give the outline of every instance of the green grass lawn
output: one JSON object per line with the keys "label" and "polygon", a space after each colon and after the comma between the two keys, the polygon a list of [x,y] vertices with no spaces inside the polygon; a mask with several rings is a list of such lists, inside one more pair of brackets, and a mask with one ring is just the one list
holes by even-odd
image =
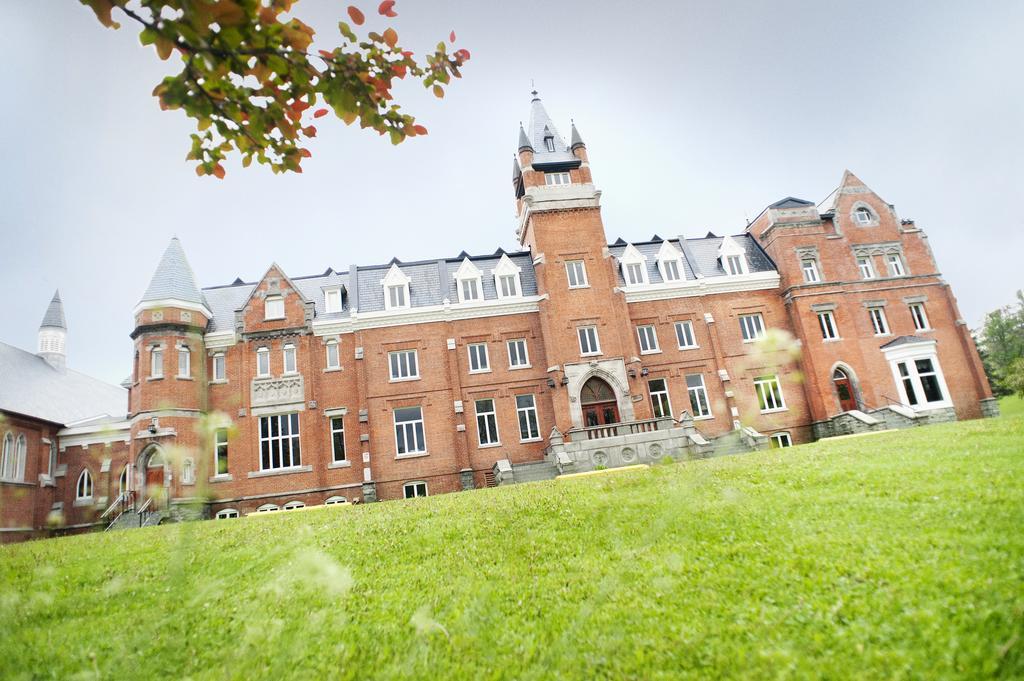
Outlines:
{"label": "green grass lawn", "polygon": [[1000,411],[1003,416],[1015,416],[1024,415],[1024,400],[1016,396],[1007,396],[1009,397],[1004,397],[999,400]]}
{"label": "green grass lawn", "polygon": [[168,526],[27,543],[0,549],[0,678],[428,678],[486,679],[617,678],[959,678],[1024,677],[1024,415],[816,443],[802,447],[576,479],[348,508],[330,507],[267,517]]}

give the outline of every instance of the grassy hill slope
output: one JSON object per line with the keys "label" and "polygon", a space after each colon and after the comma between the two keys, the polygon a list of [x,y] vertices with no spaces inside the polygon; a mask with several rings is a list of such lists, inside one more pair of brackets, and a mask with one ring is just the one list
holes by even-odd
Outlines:
{"label": "grassy hill slope", "polygon": [[424,678],[546,678],[873,677],[1024,676],[1024,419],[1021,415],[825,442],[783,450],[583,478],[356,507],[331,507],[258,518],[168,526],[35,542],[0,549],[0,678]]}

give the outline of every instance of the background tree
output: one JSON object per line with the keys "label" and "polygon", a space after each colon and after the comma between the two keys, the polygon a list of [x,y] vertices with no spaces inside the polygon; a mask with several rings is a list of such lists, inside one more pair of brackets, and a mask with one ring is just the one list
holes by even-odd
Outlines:
{"label": "background tree", "polygon": [[995,394],[1001,396],[1016,392],[1014,374],[1014,364],[1017,363],[1016,371],[1024,371],[1024,364],[1020,361],[1024,356],[1024,292],[1018,290],[1016,304],[1003,307],[987,314],[979,336],[979,347],[986,372]]}
{"label": "background tree", "polygon": [[[357,6],[347,7],[347,21],[339,21],[340,45],[308,53],[316,31],[296,17],[286,16],[298,0],[79,0],[93,9],[102,25],[116,29],[121,25],[114,19],[119,13],[139,26],[142,45],[152,45],[161,60],[179,54],[183,67],[179,74],[165,78],[153,91],[163,109],[181,109],[198,124],[187,159],[197,161],[196,174],[224,178],[223,160],[234,150],[241,155],[243,166],[249,166],[254,159],[278,172],[302,172],[301,161],[312,154],[302,145],[318,133],[311,120],[332,112],[347,124],[356,123],[388,136],[393,144],[428,132],[413,116],[402,112],[391,91],[396,79],[416,79],[440,98],[471,54],[463,48],[449,53],[445,40],[421,59],[399,45],[397,32],[391,26],[358,38],[352,26],[361,27],[367,18]],[[395,0],[383,0],[376,10],[381,17],[395,18]],[[447,43],[455,44],[456,34],[451,31]]]}

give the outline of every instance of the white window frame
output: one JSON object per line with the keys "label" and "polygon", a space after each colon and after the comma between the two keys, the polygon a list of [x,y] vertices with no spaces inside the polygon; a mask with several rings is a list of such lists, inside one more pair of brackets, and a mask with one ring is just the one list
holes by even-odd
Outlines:
{"label": "white window frame", "polygon": [[480,278],[465,278],[458,280],[458,297],[460,303],[474,302],[478,302],[483,299],[482,295]]}
{"label": "white window frame", "polygon": [[[563,186],[572,184],[570,172],[561,171],[557,172],[544,172],[546,186]],[[545,142],[550,142],[553,147],[553,142],[550,138],[546,138]],[[554,151],[554,148],[549,148],[549,151]]]}
{"label": "white window frame", "polygon": [[226,382],[226,357],[225,353],[215,353],[212,358],[212,373],[214,382]]}
{"label": "white window frame", "polygon": [[481,398],[474,401],[478,439],[478,447],[483,448],[500,446],[501,444],[497,420],[496,405],[494,398]]}
{"label": "white window frame", "polygon": [[657,265],[664,283],[673,285],[677,282],[685,280],[685,269],[682,262],[682,253],[667,240],[662,242],[662,245],[656,257]]}
{"label": "white window frame", "polygon": [[620,258],[620,267],[624,283],[627,288],[631,287],[644,286],[649,284],[647,269],[646,265],[647,257],[641,253],[634,245],[628,244]]}
{"label": "white window frame", "polygon": [[744,255],[740,254],[733,254],[722,257],[726,266],[725,269],[729,275],[734,276],[742,275],[746,273],[746,268],[744,262]]}
{"label": "white window frame", "polygon": [[[780,379],[777,374],[757,377],[753,382],[758,406],[762,414],[772,413],[786,411],[787,409]],[[773,385],[777,389],[777,393],[771,389]]]}
{"label": "white window frame", "polygon": [[282,510],[286,511],[299,509],[307,507],[305,503],[297,500],[293,500],[286,503],[282,506]]}
{"label": "white window frame", "polygon": [[656,326],[653,324],[637,325],[638,339],[641,355],[656,354],[661,352],[657,334]]}
{"label": "white window frame", "polygon": [[266,504],[262,505],[255,510],[255,513],[262,513],[277,512],[281,510],[279,506],[275,504],[271,503]]}
{"label": "white window frame", "polygon": [[862,279],[868,280],[877,278],[877,273],[874,266],[873,258],[870,256],[859,256],[856,260],[860,274]]}
{"label": "white window frame", "polygon": [[[332,462],[336,464],[347,461],[347,457],[345,437],[344,415],[339,414],[329,416],[329,429],[331,446]],[[336,436],[341,435],[341,449],[340,456],[338,450]]]}
{"label": "white window frame", "polygon": [[[883,349],[884,354],[889,362],[900,400],[903,404],[916,411],[923,411],[952,407],[951,395],[937,354],[935,340],[928,340],[923,342],[899,346],[889,349]],[[927,401],[917,362],[924,360],[931,361],[932,373],[923,375],[934,375],[939,389],[942,394],[942,399],[937,401]],[[912,404],[903,379],[908,379],[914,392],[917,404]],[[908,369],[908,375],[904,377],[899,368],[901,363]]]}
{"label": "white window frame", "polygon": [[163,377],[163,350],[162,346],[154,346],[150,348],[150,354],[151,358],[150,363],[150,373],[149,377],[154,379]]}
{"label": "white window frame", "polygon": [[340,357],[340,343],[334,339],[330,339],[325,344],[325,365],[327,370],[337,370],[341,368]]}
{"label": "white window frame", "polygon": [[[396,408],[392,410],[396,450],[396,458],[415,456],[426,454],[427,450],[425,432],[425,421],[422,406],[414,405],[413,406]],[[398,420],[398,411],[418,410],[419,418],[413,418]],[[402,440],[405,444],[404,451],[399,438],[400,429],[402,433]],[[410,448],[410,439],[414,448]]]}
{"label": "white window frame", "polygon": [[324,501],[324,505],[341,505],[349,503],[347,498],[343,496],[333,496],[328,498]]}
{"label": "white window frame", "polygon": [[235,519],[239,518],[240,514],[236,509],[222,509],[216,513],[215,518],[216,520]]}
{"label": "white window frame", "polygon": [[[699,348],[697,343],[692,321],[690,320],[675,321],[675,330],[677,342],[677,346],[679,350],[683,350]],[[688,336],[689,344],[682,344],[686,340],[685,336]],[[686,333],[681,333],[684,328]]]}
{"label": "white window frame", "polygon": [[[651,400],[652,412],[655,418],[672,418],[673,414],[667,382],[667,378],[662,377],[647,380],[648,393]],[[660,382],[662,386],[659,390],[655,390],[653,384],[656,382]]]}
{"label": "white window frame", "polygon": [[815,258],[810,258],[806,257],[801,260],[801,267],[805,283],[819,283],[821,279],[817,261]]}
{"label": "white window frame", "polygon": [[907,269],[902,256],[897,253],[890,253],[886,255],[886,266],[890,277],[901,277],[907,275]]}
{"label": "white window frame", "polygon": [[[527,338],[508,339],[506,344],[509,362],[509,369],[522,369],[531,367],[528,350]],[[515,353],[512,347],[516,348]]]}
{"label": "white window frame", "polygon": [[762,339],[765,335],[766,330],[762,313],[758,313],[742,314],[738,316],[741,332],[741,338],[744,343],[752,343]]}
{"label": "white window frame", "polygon": [[[690,407],[692,415],[695,420],[713,418],[709,397],[707,393],[706,384],[702,373],[700,374],[688,374],[684,376],[686,384]],[[699,385],[690,386],[690,379],[695,377],[699,380]]]}
{"label": "white window frame", "polygon": [[[213,456],[214,460],[213,473],[213,477],[218,478],[229,477],[230,473],[230,457],[229,432],[227,428],[216,428],[214,431],[214,441]],[[222,473],[221,471],[221,460],[224,464]]]}
{"label": "white window frame", "polygon": [[887,336],[891,334],[885,313],[884,307],[868,307],[869,317],[872,327],[875,336]]}
{"label": "white window frame", "polygon": [[793,446],[792,438],[789,432],[777,432],[779,433],[774,433],[770,436],[771,448],[788,448]]}
{"label": "white window frame", "polygon": [[516,276],[512,274],[507,274],[503,275],[499,275],[496,279],[495,285],[498,296],[501,299],[519,296],[519,289]]}
{"label": "white window frame", "polygon": [[867,206],[859,205],[853,211],[853,216],[854,220],[858,225],[865,226],[873,224],[876,219],[872,211]]}
{"label": "white window frame", "polygon": [[827,310],[825,311],[817,312],[818,321],[823,340],[825,342],[841,340],[833,311]]}
{"label": "white window frame", "polygon": [[266,297],[264,301],[265,313],[264,320],[268,321],[285,319],[286,316],[285,311],[284,298],[280,295],[271,295]]}
{"label": "white window frame", "polygon": [[[519,428],[520,442],[533,442],[541,440],[539,420],[539,416],[536,405],[536,399],[534,394],[515,395],[516,404],[517,420]],[[527,437],[523,437],[525,424]],[[524,402],[527,397],[529,400],[529,405]]]}
{"label": "white window frame", "polygon": [[20,433],[15,437],[10,431],[4,435],[2,459],[0,463],[0,480],[19,482],[24,480],[24,474],[27,457],[27,441],[24,434]]}
{"label": "white window frame", "polygon": [[342,312],[343,307],[341,289],[340,287],[324,288],[324,299],[325,313],[329,314]]}
{"label": "white window frame", "polygon": [[565,262],[568,285],[569,289],[576,289],[589,288],[589,283],[587,275],[585,260],[569,260]]}
{"label": "white window frame", "polygon": [[92,500],[94,495],[94,481],[91,473],[88,468],[84,468],[81,472],[77,480],[75,490],[75,498],[76,502],[87,502]]}
{"label": "white window frame", "polygon": [[[406,499],[425,497],[429,496],[428,486],[425,481],[411,481],[403,484],[403,498]],[[422,493],[419,492],[422,488]]]}
{"label": "white window frame", "polygon": [[[490,373],[489,355],[488,344],[484,342],[472,343],[467,344],[467,351],[469,366],[469,374]],[[476,363],[476,368],[473,367]]]}
{"label": "white window frame", "polygon": [[[294,343],[285,343],[282,348],[283,375],[293,375],[298,373],[297,364],[297,349]],[[289,368],[289,363],[292,366]]]}
{"label": "white window frame", "polygon": [[908,307],[916,331],[928,331],[932,328],[928,319],[924,303],[922,302],[908,303]]}
{"label": "white window frame", "polygon": [[[271,377],[270,358],[270,349],[267,347],[261,347],[256,350],[257,359],[256,364],[256,376],[259,378]],[[265,372],[264,369],[263,364],[265,364]]]}
{"label": "white window frame", "polygon": [[186,345],[182,344],[177,347],[178,369],[177,378],[191,378],[191,349]]}
{"label": "white window frame", "polygon": [[577,333],[580,351],[580,356],[591,356],[602,355],[597,325],[585,325],[577,327]]}
{"label": "white window frame", "polygon": [[389,382],[395,382],[415,380],[420,379],[418,356],[418,351],[415,349],[405,349],[388,352]]}
{"label": "white window frame", "polygon": [[[259,417],[258,428],[258,450],[260,471],[275,471],[301,468],[301,420],[298,412],[290,412]],[[273,457],[273,445],[276,441],[278,445],[278,460],[280,464],[275,467]],[[278,434],[273,435],[272,419],[277,419],[278,427]],[[288,427],[288,433],[284,432],[285,423]],[[267,424],[265,436],[263,423]],[[264,453],[264,444],[267,449],[266,457]],[[287,457],[285,452],[287,447]]]}
{"label": "white window frame", "polygon": [[182,460],[182,465],[181,482],[185,485],[194,485],[196,481],[196,469],[194,459],[190,457],[187,457]]}
{"label": "white window frame", "polygon": [[730,236],[725,236],[718,250],[718,255],[723,269],[727,275],[735,276],[749,274],[749,265],[746,255],[746,250],[734,239]]}

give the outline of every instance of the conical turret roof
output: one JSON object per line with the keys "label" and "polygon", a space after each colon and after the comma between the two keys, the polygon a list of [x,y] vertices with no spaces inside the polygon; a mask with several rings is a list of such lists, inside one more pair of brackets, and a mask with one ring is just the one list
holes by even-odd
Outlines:
{"label": "conical turret roof", "polygon": [[40,328],[47,327],[58,328],[66,330],[67,328],[63,305],[58,289],[54,295],[44,315]]}
{"label": "conical turret roof", "polygon": [[207,307],[205,299],[198,286],[195,275],[188,262],[179,239],[174,236],[165,251],[146,291],[139,304],[156,301],[175,300]]}
{"label": "conical turret roof", "polygon": [[[533,165],[577,160],[559,133],[557,128],[541,102],[536,90],[532,91],[531,111],[529,124],[528,139],[535,153]],[[546,140],[550,138],[554,150],[550,152]]]}

